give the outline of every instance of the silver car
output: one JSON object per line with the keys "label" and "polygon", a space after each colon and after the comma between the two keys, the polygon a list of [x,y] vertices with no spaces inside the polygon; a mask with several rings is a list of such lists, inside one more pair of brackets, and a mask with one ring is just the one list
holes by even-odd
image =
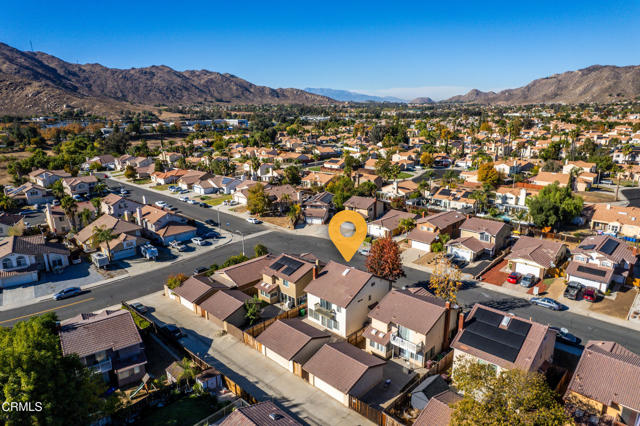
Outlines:
{"label": "silver car", "polygon": [[530,303],[543,307],[557,311],[561,310],[562,309],[562,305],[553,299],[551,298],[546,297],[542,298],[538,297],[533,297],[535,298],[530,299]]}

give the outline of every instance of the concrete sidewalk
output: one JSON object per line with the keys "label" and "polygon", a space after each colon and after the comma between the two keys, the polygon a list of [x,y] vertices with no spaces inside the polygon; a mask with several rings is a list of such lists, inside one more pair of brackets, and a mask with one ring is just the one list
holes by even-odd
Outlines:
{"label": "concrete sidewalk", "polygon": [[332,425],[373,425],[369,421],[303,380],[230,335],[220,335],[220,328],[210,321],[196,315],[180,304],[167,298],[160,291],[129,302],[139,302],[150,308],[150,315],[160,324],[177,324],[187,335],[181,339],[181,343],[220,371],[243,388],[258,400],[275,400],[301,419],[311,425],[326,425],[329,418]]}

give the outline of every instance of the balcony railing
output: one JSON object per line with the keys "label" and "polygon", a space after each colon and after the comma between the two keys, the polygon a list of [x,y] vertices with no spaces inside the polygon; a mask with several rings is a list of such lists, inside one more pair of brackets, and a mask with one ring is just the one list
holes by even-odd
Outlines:
{"label": "balcony railing", "polygon": [[396,333],[393,333],[390,338],[391,344],[400,348],[416,353],[420,352],[422,349],[423,343],[416,344],[403,338]]}
{"label": "balcony railing", "polygon": [[103,373],[112,370],[112,363],[111,358],[107,358],[107,359],[99,363],[89,366],[89,368],[99,373]]}
{"label": "balcony railing", "polygon": [[325,317],[330,319],[335,320],[336,316],[336,315],[335,311],[327,309],[321,306],[319,302],[314,305],[314,311],[318,314]]}

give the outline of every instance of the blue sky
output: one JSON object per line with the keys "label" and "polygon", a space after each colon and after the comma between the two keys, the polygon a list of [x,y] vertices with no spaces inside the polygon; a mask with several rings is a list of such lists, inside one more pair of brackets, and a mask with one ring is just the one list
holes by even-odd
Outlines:
{"label": "blue sky", "polygon": [[597,64],[628,65],[640,63],[640,1],[590,0],[577,1],[387,2],[364,1],[284,2],[280,1],[210,2],[131,1],[125,2],[4,2],[0,17],[0,41],[26,51],[30,40],[35,48],[71,62],[88,63],[98,62],[110,67],[126,68],[162,64],[178,69],[204,69],[235,74],[254,83],[276,87],[324,87],[403,97],[428,96],[439,99],[472,89],[491,90],[521,86],[533,79]]}

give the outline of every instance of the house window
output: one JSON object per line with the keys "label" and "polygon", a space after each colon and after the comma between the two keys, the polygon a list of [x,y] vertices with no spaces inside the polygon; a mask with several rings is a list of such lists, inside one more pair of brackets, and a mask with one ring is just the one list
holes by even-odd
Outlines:
{"label": "house window", "polygon": [[611,267],[612,265],[612,263],[608,261],[602,261],[601,264],[602,266],[607,267]]}
{"label": "house window", "polygon": [[11,260],[12,259],[6,258],[2,260],[2,268],[5,269],[11,269],[13,266],[13,264]]}
{"label": "house window", "polygon": [[17,267],[23,267],[27,266],[27,264],[26,260],[23,256],[19,256],[17,257],[16,258],[16,263]]}
{"label": "house window", "polygon": [[139,374],[141,370],[140,366],[136,366],[135,368],[134,366],[133,373],[135,374]]}
{"label": "house window", "polygon": [[324,309],[328,310],[332,310],[333,306],[332,303],[329,302],[323,299],[320,299],[320,306]]}
{"label": "house window", "polygon": [[484,232],[480,234],[480,240],[482,241],[489,242],[490,240],[490,235]]}
{"label": "house window", "polygon": [[131,369],[123,371],[122,371],[118,373],[118,379],[121,380],[125,379],[131,375]]}
{"label": "house window", "polygon": [[282,282],[283,286],[285,287],[289,287],[289,283],[288,281],[283,279]]}
{"label": "house window", "polygon": [[100,351],[102,352],[98,352],[95,354],[95,358],[97,362],[101,362],[106,359],[106,352],[104,351]]}
{"label": "house window", "polygon": [[411,330],[400,325],[398,325],[398,335],[405,340],[410,341],[411,339]]}

